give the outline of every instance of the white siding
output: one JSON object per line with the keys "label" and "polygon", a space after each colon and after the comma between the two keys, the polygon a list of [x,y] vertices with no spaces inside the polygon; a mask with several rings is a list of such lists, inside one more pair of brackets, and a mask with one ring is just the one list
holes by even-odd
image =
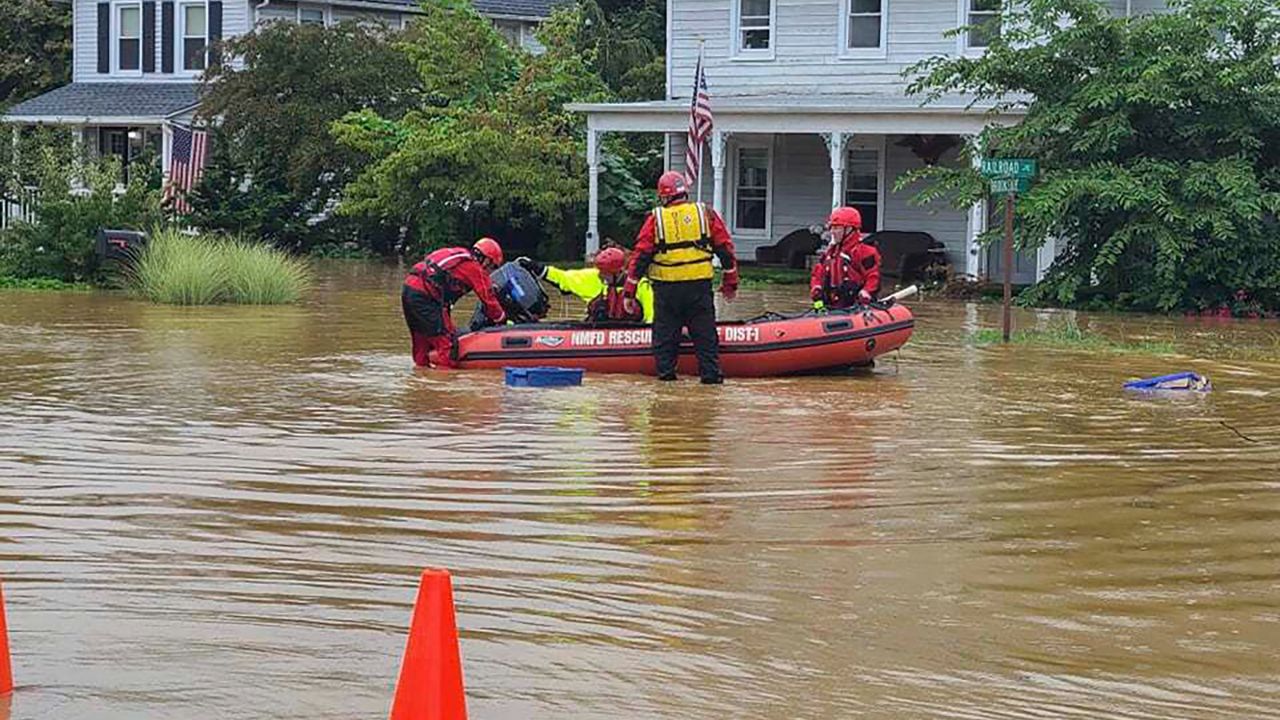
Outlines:
{"label": "white siding", "polygon": [[673,0],[671,63],[674,95],[687,97],[694,72],[700,37],[706,39],[705,52],[708,82],[713,97],[771,94],[813,95],[858,93],[899,94],[907,83],[900,74],[909,64],[934,55],[956,52],[956,39],[943,37],[944,32],[957,26],[958,6],[955,0],[886,0],[888,12],[886,59],[868,60],[847,60],[838,58],[838,30],[840,19],[839,0],[774,0],[777,4],[773,60],[730,59],[730,5],[723,0]]}
{"label": "white siding", "polygon": [[[885,201],[882,213],[882,229],[890,230],[926,232],[946,245],[948,258],[954,266],[963,268],[967,225],[967,212],[954,208],[944,200],[921,206],[909,201],[925,186],[919,183],[914,183],[897,192],[892,191],[897,178],[909,171],[924,166],[909,148],[896,145],[902,136],[888,136],[885,147],[887,154],[885,166],[886,183],[884,195]],[[952,149],[942,156],[941,163],[954,165],[958,157],[958,150]]]}
{"label": "white siding", "polygon": [[[127,75],[99,74],[97,70],[97,2],[90,0],[73,0],[73,41],[75,49],[73,61],[73,82],[192,82],[193,74],[180,72],[162,73],[162,38],[161,34],[162,8],[160,0],[156,2],[155,27],[156,73],[132,74]],[[249,0],[224,0],[222,30],[224,39],[245,33],[248,29],[250,12]],[[175,71],[180,67],[181,40],[175,36],[174,51],[177,55],[174,63]],[[175,6],[175,33],[178,32],[176,17],[179,8]]]}
{"label": "white siding", "polygon": [[775,143],[774,170],[775,176],[772,227],[773,243],[794,231],[825,222],[831,210],[832,189],[829,151],[821,136],[811,134],[779,135]]}

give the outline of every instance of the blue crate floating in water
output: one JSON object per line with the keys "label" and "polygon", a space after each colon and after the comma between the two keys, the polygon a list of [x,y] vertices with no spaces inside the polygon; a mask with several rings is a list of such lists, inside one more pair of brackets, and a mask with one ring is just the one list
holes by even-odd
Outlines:
{"label": "blue crate floating in water", "polygon": [[1193,372],[1183,372],[1168,375],[1131,381],[1124,383],[1124,389],[1149,392],[1154,391],[1172,391],[1207,392],[1211,390],[1212,386],[1208,378]]}
{"label": "blue crate floating in water", "polygon": [[584,372],[582,368],[568,368],[545,366],[541,367],[504,367],[506,385],[514,387],[558,387],[577,386],[581,385]]}

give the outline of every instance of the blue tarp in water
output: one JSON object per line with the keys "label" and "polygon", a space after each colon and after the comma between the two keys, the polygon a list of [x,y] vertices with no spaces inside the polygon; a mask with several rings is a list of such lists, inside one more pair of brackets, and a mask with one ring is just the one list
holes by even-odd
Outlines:
{"label": "blue tarp in water", "polygon": [[1168,390],[1179,391],[1208,392],[1212,387],[1210,381],[1205,377],[1193,372],[1183,372],[1174,374],[1132,381],[1124,383],[1124,389],[1128,390],[1149,391],[1163,391]]}

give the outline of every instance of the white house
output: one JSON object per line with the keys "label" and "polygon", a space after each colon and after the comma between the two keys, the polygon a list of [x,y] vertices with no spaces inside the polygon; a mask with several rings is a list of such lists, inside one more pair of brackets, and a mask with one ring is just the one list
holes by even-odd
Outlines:
{"label": "white house", "polygon": [[[723,214],[744,259],[753,259],[756,248],[775,243],[789,233],[824,221],[833,206],[847,204],[860,208],[866,230],[924,231],[943,243],[956,272],[978,277],[998,271],[999,248],[981,251],[974,238],[988,226],[987,202],[964,212],[939,202],[923,207],[908,203],[915,190],[894,191],[895,179],[926,161],[955,162],[961,140],[976,134],[989,122],[1015,122],[1015,117],[992,118],[960,96],[925,105],[904,92],[909,81],[901,73],[914,63],[940,54],[982,54],[992,33],[999,33],[998,0],[667,0],[667,99],[653,102],[570,105],[587,116],[590,181],[588,251],[598,246],[597,211],[600,137],[607,132],[661,132],[666,138],[668,168],[682,170],[696,63],[701,46],[716,126],[703,162],[701,195]],[[1015,266],[1015,282],[1030,282],[1045,271],[1054,254],[1050,247],[1039,256],[1021,256]],[[1163,7],[1162,0],[1106,0],[1116,14],[1131,14]],[[980,28],[954,37],[944,35],[961,25]]]}
{"label": "white house", "polygon": [[[201,74],[211,62],[219,40],[246,33],[260,22],[281,21],[326,25],[349,20],[374,22],[401,28],[420,11],[415,0],[197,0],[73,0],[73,64],[72,83],[13,106],[2,119],[21,125],[61,125],[73,129],[73,137],[92,153],[118,155],[126,167],[146,146],[169,157],[168,122],[188,122],[198,106],[198,85]],[[473,0],[474,6],[514,43],[538,53],[541,49],[532,32],[550,13],[552,0]]]}

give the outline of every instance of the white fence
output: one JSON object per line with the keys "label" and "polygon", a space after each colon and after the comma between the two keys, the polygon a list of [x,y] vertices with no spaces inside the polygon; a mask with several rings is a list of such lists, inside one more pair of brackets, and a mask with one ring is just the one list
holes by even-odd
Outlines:
{"label": "white fence", "polygon": [[10,193],[0,195],[0,230],[7,229],[18,221],[34,222],[37,199],[37,192],[35,187],[27,187]]}

